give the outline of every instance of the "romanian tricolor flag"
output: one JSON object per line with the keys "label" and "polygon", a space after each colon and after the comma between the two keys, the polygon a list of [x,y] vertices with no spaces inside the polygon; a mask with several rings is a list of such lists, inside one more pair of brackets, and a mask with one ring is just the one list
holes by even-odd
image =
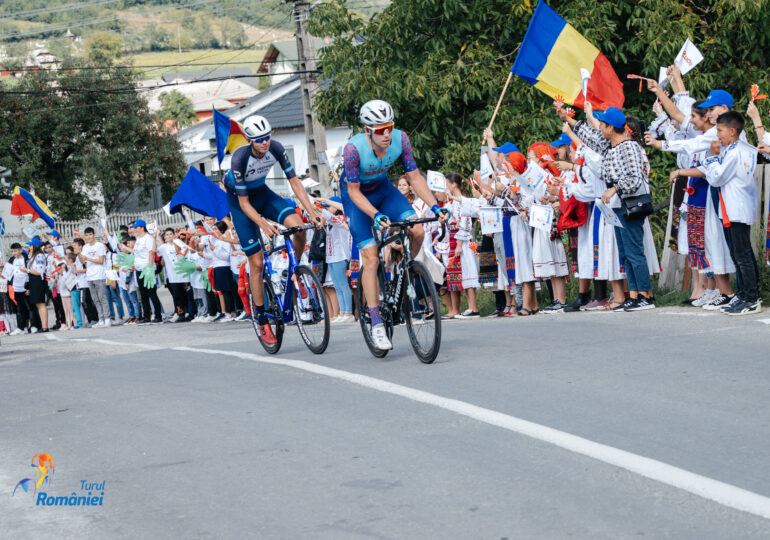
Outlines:
{"label": "romanian tricolor flag", "polygon": [[53,215],[45,203],[44,203],[36,196],[21,188],[17,185],[14,189],[14,193],[11,204],[11,215],[21,216],[24,215],[31,215],[33,220],[40,218],[52,229],[55,225]]}
{"label": "romanian tricolor flag", "polygon": [[588,84],[588,98],[595,109],[605,109],[610,106],[622,108],[624,101],[623,86],[607,58],[542,0],[537,6],[511,71],[556,100],[582,109],[585,101],[582,86],[581,67],[592,75]]}
{"label": "romanian tricolor flag", "polygon": [[214,109],[213,115],[218,161],[220,165],[224,158],[225,154],[231,154],[238,148],[249,143],[243,132],[240,124],[234,120]]}

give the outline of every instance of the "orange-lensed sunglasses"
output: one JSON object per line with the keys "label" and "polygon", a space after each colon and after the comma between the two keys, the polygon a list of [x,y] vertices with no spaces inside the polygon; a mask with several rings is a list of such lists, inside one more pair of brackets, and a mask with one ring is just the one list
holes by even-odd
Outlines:
{"label": "orange-lensed sunglasses", "polygon": [[389,123],[377,128],[370,128],[370,129],[373,134],[379,135],[383,135],[387,132],[392,132],[392,131],[394,127],[394,123]]}

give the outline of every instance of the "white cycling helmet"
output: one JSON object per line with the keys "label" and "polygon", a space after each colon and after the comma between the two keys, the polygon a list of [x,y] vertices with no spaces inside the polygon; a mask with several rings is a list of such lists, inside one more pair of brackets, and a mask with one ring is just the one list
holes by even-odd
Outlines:
{"label": "white cycling helmet", "polygon": [[243,132],[250,141],[271,134],[271,127],[267,119],[258,115],[248,117],[244,122],[243,127]]}
{"label": "white cycling helmet", "polygon": [[360,112],[360,120],[365,126],[370,127],[380,124],[384,124],[393,122],[394,118],[393,108],[387,102],[380,100],[372,100],[362,105]]}

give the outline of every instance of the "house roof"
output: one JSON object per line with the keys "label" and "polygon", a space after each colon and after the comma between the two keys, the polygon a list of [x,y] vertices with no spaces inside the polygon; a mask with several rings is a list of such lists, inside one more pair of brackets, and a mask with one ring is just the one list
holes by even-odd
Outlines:
{"label": "house roof", "polygon": [[[259,67],[256,73],[268,73],[272,64],[275,63],[279,55],[284,57],[284,59],[296,65],[298,61],[297,43],[294,39],[289,41],[278,41],[272,42]],[[319,38],[313,38],[313,46],[316,53],[331,43]]]}
{"label": "house roof", "polygon": [[[264,114],[264,110],[277,102],[281,103],[270,110],[272,114],[276,114],[277,124],[273,123],[273,117],[267,117],[275,129],[303,126],[304,120],[301,99],[301,93],[298,76],[292,76],[245,100],[224,111],[225,115],[237,121],[243,121],[248,114]],[[175,135],[181,140],[191,136],[194,137],[203,129],[202,139],[214,139],[213,119],[208,119],[180,131]],[[266,101],[264,107],[259,108],[257,104],[262,101]],[[272,95],[280,92],[284,93],[271,100]],[[291,111],[295,111],[293,116],[289,115]],[[287,97],[296,94],[296,98]],[[287,93],[286,87],[292,88]]]}
{"label": "house roof", "polygon": [[169,72],[162,75],[163,81],[168,82],[180,79],[190,81],[203,78],[207,79],[218,78],[238,77],[237,80],[254,88],[258,88],[259,84],[259,78],[254,76],[252,70],[247,67],[236,67],[234,68],[220,69],[177,72]]}
{"label": "house roof", "polygon": [[149,84],[145,87],[150,88],[147,97],[150,110],[155,111],[161,109],[160,96],[163,92],[171,92],[175,90],[187,97],[191,101],[195,111],[199,112],[213,109],[222,110],[231,108],[234,103],[253,97],[257,92],[254,88],[249,85],[242,83],[240,79],[230,79],[219,81],[191,82],[175,86],[163,86],[156,88]]}

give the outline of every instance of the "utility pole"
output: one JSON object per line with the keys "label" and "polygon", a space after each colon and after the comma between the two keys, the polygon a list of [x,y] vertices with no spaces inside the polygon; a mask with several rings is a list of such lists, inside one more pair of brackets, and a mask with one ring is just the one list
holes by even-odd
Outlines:
{"label": "utility pole", "polygon": [[295,33],[298,52],[298,71],[305,72],[300,74],[304,119],[310,176],[320,182],[320,189],[322,196],[327,197],[331,195],[332,191],[329,184],[330,172],[327,166],[319,160],[318,153],[326,151],[327,147],[325,129],[317,120],[312,109],[314,95],[319,89],[316,58],[312,38],[307,32],[307,23],[312,6],[309,2],[298,0],[283,0],[287,3],[293,3],[293,16],[296,28]]}

